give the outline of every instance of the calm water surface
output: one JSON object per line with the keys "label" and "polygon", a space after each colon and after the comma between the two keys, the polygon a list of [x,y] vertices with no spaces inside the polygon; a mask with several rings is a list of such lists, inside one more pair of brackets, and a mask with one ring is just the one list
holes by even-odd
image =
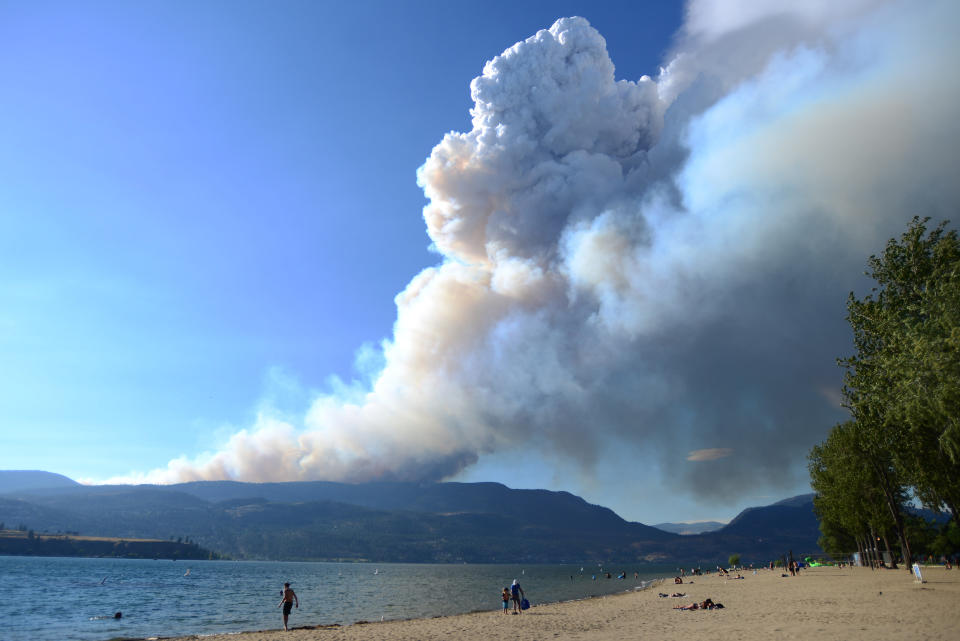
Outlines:
{"label": "calm water surface", "polygon": [[[291,626],[426,617],[500,608],[500,590],[517,578],[533,605],[635,589],[643,581],[673,574],[670,566],[610,566],[601,573],[599,567],[563,565],[480,565],[313,563],[142,560],[26,557],[0,557],[0,638],[4,641],[100,641],[113,638],[208,634],[283,627],[278,602],[283,581],[290,581],[301,602],[291,615]],[[603,579],[606,570],[616,575],[622,570],[629,572],[627,580]],[[121,621],[109,618],[117,611],[124,613]]]}

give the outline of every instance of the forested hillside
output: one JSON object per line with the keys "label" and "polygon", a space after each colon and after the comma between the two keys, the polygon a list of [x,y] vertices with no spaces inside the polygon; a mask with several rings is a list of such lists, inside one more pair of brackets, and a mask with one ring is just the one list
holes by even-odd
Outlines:
{"label": "forested hillside", "polygon": [[609,509],[591,504],[569,493],[538,490],[514,490],[495,483],[372,483],[368,484],[200,482],[170,486],[78,486],[11,493],[0,497],[0,521],[25,524],[39,532],[73,532],[101,536],[190,540],[234,559],[349,560],[432,562],[580,562],[603,561],[711,563],[724,561],[731,553],[740,553],[745,560],[766,561],[792,549],[799,553],[816,553],[816,526],[809,497],[799,497],[787,513],[768,516],[776,507],[752,508],[717,532],[682,537],[638,523],[626,522]]}

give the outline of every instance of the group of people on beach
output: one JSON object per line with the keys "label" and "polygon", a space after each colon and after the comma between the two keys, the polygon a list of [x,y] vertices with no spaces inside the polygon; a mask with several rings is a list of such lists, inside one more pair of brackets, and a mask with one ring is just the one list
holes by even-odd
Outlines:
{"label": "group of people on beach", "polygon": [[[516,614],[522,614],[524,609],[529,606],[524,592],[518,581],[514,579],[510,587],[504,587],[501,594],[504,614],[508,613],[510,603],[513,602],[513,612]],[[277,607],[282,609],[282,617],[284,630],[288,632],[288,619],[291,612],[294,607],[299,608],[299,600],[297,595],[291,587],[289,582],[285,582],[282,591],[282,597]],[[116,617],[119,618],[119,612]]]}
{"label": "group of people on beach", "polygon": [[524,609],[523,605],[526,598],[522,588],[515,578],[510,587],[504,587],[501,594],[503,613],[504,615],[508,614],[509,604],[512,600],[513,606],[513,612],[516,614],[522,614]]}
{"label": "group of people on beach", "polygon": [[[503,615],[508,614],[511,601],[513,603],[513,614],[522,614],[524,609],[528,606],[525,594],[517,579],[514,579],[511,585],[503,588],[501,594]],[[288,631],[288,619],[293,607],[299,608],[299,598],[288,582],[284,582],[282,592],[282,597],[277,607],[282,609],[282,614],[284,630]],[[705,609],[710,610],[724,608],[722,604],[714,603],[709,597],[702,601],[674,607],[679,610],[690,610]],[[684,593],[675,593],[668,596],[683,597]],[[677,576],[677,583],[682,583],[681,579]],[[661,594],[659,596],[664,597],[669,595]]]}

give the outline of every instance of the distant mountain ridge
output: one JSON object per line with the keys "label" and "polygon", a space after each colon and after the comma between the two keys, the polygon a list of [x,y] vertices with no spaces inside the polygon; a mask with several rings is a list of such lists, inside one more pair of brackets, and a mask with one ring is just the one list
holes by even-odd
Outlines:
{"label": "distant mountain ridge", "polygon": [[77,482],[65,476],[59,474],[35,470],[0,470],[0,494],[17,491],[39,489],[62,488],[80,486]]}
{"label": "distant mountain ridge", "polygon": [[0,482],[0,522],[23,523],[39,531],[78,531],[88,535],[149,538],[188,537],[204,547],[237,558],[302,560],[313,559],[432,562],[570,562],[611,560],[639,562],[721,561],[734,552],[748,559],[765,560],[788,550],[815,554],[818,532],[809,496],[797,497],[773,506],[749,509],[718,531],[682,536],[621,518],[609,508],[591,504],[568,492],[512,489],[498,483],[376,483],[352,484],[325,482],[255,483],[212,481],[160,486],[84,486],[72,482],[10,491]]}
{"label": "distant mountain ridge", "polygon": [[[372,509],[438,513],[496,513],[525,518],[540,525],[577,529],[602,527],[613,528],[642,525],[629,523],[608,508],[587,503],[584,499],[564,491],[512,489],[495,482],[471,483],[419,483],[373,482],[358,484],[347,484],[331,482],[265,483],[252,484],[232,481],[211,481],[179,484],[170,487],[211,502],[254,497],[276,502],[333,501]],[[656,539],[661,533],[650,531],[647,535]]]}
{"label": "distant mountain ridge", "polygon": [[701,522],[681,523],[661,523],[651,526],[664,531],[682,535],[689,535],[700,534],[715,531],[723,528],[726,524],[722,522],[714,521],[699,521]]}
{"label": "distant mountain ridge", "polygon": [[765,532],[767,536],[788,536],[799,530],[819,534],[819,522],[812,508],[814,494],[810,493],[786,499],[765,507],[746,508],[719,531],[725,534],[750,536],[757,532]]}

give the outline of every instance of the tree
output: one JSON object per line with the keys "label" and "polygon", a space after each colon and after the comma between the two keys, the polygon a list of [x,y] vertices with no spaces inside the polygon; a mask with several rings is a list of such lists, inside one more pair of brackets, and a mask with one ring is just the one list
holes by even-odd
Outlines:
{"label": "tree", "polygon": [[911,493],[930,509],[950,511],[954,524],[960,525],[960,309],[960,241],[955,231],[947,231],[945,222],[927,232],[928,219],[913,218],[902,237],[889,240],[882,254],[869,257],[867,274],[878,284],[862,300],[851,294],[848,299],[848,320],[853,331],[855,354],[837,362],[846,369],[843,394],[852,419],[834,428],[825,442],[812,448],[809,458],[812,485],[816,491],[815,508],[820,518],[823,544],[836,548],[852,536],[861,552],[877,554],[878,542],[892,530],[899,539],[904,560],[910,565],[911,555],[908,529],[923,539],[922,531],[909,524],[902,506]]}
{"label": "tree", "polygon": [[960,548],[960,530],[955,521],[950,521],[940,529],[930,546],[930,551],[939,556],[950,555],[956,553]]}
{"label": "tree", "polygon": [[[869,444],[870,439],[860,423],[851,420],[835,426],[823,443],[814,446],[808,457],[811,485],[815,492],[814,508],[819,518],[823,541],[822,548],[836,555],[851,552],[854,547],[861,553],[861,557],[873,556],[877,560],[876,542],[877,535],[884,539],[888,531],[895,531],[899,537],[903,534],[897,527],[897,518],[902,523],[903,505],[907,497],[889,457]],[[854,545],[846,548],[852,539]]]}
{"label": "tree", "polygon": [[910,562],[910,550],[898,494],[907,486],[926,505],[935,510],[949,509],[954,520],[960,519],[960,371],[960,241],[955,231],[946,231],[946,221],[927,233],[927,219],[914,218],[901,238],[890,239],[882,255],[869,257],[869,274],[878,284],[862,300],[851,294],[848,300],[848,320],[853,330],[856,354],[838,362],[847,369],[844,379],[844,397],[855,422],[859,448],[866,453],[889,509],[905,560]]}
{"label": "tree", "polygon": [[859,550],[857,538],[852,533],[848,532],[835,523],[821,518],[820,525],[821,536],[817,539],[818,546],[828,554],[833,559],[841,560],[845,558],[854,550]]}
{"label": "tree", "polygon": [[728,567],[737,567],[739,564],[741,559],[741,555],[737,553],[729,555],[728,562]]}
{"label": "tree", "polygon": [[960,243],[956,231],[947,231],[945,221],[926,234],[927,219],[914,218],[900,239],[891,239],[880,256],[870,256],[868,273],[878,284],[862,301],[851,294],[848,302],[849,320],[854,332],[857,354],[840,362],[846,368],[845,395],[854,417],[872,428],[871,438],[877,447],[888,448],[901,475],[925,506],[941,512],[945,507],[960,524],[960,499]]}

